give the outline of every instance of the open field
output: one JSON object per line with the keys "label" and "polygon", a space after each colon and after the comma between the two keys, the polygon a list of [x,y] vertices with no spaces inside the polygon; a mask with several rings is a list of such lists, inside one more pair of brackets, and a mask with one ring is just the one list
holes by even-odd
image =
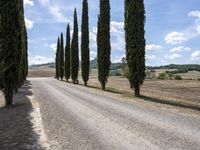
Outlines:
{"label": "open field", "polygon": [[39,67],[35,68],[29,68],[29,75],[27,76],[32,77],[54,77],[55,75],[55,69],[53,68],[42,67]]}
{"label": "open field", "polygon": [[198,71],[190,71],[186,73],[181,73],[177,75],[179,75],[184,79],[200,79],[200,72]]}
{"label": "open field", "polygon": [[[184,103],[196,105],[200,106],[200,82],[196,81],[186,80],[146,80],[143,85],[141,89],[141,94],[146,97],[149,98],[153,98],[158,99],[164,101],[175,101],[179,103]],[[127,96],[133,95],[133,91],[130,87],[129,82],[124,78],[116,77],[112,77],[108,79],[107,89],[109,89],[109,90],[121,93]],[[100,88],[99,82],[97,81],[96,77],[92,77],[89,82],[89,86],[95,87],[99,87]],[[81,82],[83,85],[82,81]]]}

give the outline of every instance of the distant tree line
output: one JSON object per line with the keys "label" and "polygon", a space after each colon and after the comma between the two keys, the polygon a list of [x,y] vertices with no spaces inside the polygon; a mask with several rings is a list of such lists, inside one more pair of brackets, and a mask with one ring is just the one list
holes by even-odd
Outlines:
{"label": "distant tree line", "polygon": [[[150,66],[146,68],[147,70],[162,69],[172,69],[183,70],[192,71],[193,70],[200,71],[200,65],[196,64],[185,64],[181,65],[173,64],[169,64],[171,65],[162,66],[158,66],[152,67]],[[183,71],[182,73],[184,73]]]}
{"label": "distant tree line", "polygon": [[25,24],[23,0],[14,0],[10,1],[6,0],[1,0],[0,5],[0,89],[3,93],[6,101],[6,106],[11,106],[13,103],[13,94],[14,92],[18,92],[18,88],[20,88],[23,84],[28,74],[28,49],[27,32]]}
{"label": "distant tree line", "polygon": [[[144,27],[145,23],[145,17],[144,0],[125,0],[125,21],[124,25],[125,30],[126,52],[126,58],[125,58],[129,74],[127,76],[129,80],[131,88],[135,89],[135,96],[140,97],[140,86],[142,85],[145,78],[145,46],[146,42],[144,37],[145,33]],[[62,32],[59,37],[57,42],[56,61],[56,78],[63,80],[64,76],[67,82],[68,82],[71,77],[73,84],[78,84],[79,60],[79,54],[78,25],[77,12],[75,8],[74,13],[74,25],[72,38],[71,40],[70,33],[70,24],[67,25],[66,40],[65,52],[64,53],[63,36]],[[107,89],[105,88],[108,81],[111,64],[111,60],[110,56],[111,54],[110,31],[110,0],[99,0],[99,12],[97,26],[97,58],[94,63],[97,65],[98,73],[98,79],[100,83],[103,90]],[[88,2],[88,0],[83,0],[82,5],[82,13],[81,36],[81,72],[83,81],[86,87],[89,80],[90,64],[89,32]],[[118,64],[114,67],[118,68]],[[124,65],[124,69],[126,64],[121,64]]]}

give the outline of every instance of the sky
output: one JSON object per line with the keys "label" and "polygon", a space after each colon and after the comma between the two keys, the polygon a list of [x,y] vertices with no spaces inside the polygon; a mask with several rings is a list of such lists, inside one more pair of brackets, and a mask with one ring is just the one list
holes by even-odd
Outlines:
{"label": "sky", "polygon": [[[171,64],[200,64],[200,0],[145,0],[146,20],[145,28],[146,48],[146,65],[151,66],[157,66]],[[70,23],[72,33],[73,21],[73,12],[75,7],[77,9],[79,26],[79,38],[81,35],[81,24],[82,0],[24,0],[26,26],[28,30],[29,54],[29,65],[49,63],[55,61],[55,55],[57,39],[61,32],[66,33],[66,29],[67,23]],[[122,61],[121,58],[125,56],[124,23],[124,0],[110,0],[111,6],[111,60],[113,63]],[[88,0],[89,6],[89,19],[90,41],[90,55],[91,59],[95,59],[97,54],[96,49],[97,18],[99,11],[99,0]]]}

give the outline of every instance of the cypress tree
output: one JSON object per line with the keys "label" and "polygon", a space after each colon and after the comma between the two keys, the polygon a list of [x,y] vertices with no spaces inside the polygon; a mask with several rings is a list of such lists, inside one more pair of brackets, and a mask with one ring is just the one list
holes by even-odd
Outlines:
{"label": "cypress tree", "polygon": [[25,44],[24,42],[25,46],[25,55],[24,53],[25,57],[25,61],[24,59],[25,67],[25,81],[27,76],[28,76],[28,38],[27,29],[25,25],[24,27],[24,38]]}
{"label": "cypress tree", "polygon": [[67,26],[66,39],[65,56],[65,77],[67,81],[67,83],[70,78],[71,73],[70,72],[70,68],[71,70],[70,65],[70,25],[68,24]]}
{"label": "cypress tree", "polygon": [[86,87],[87,85],[87,83],[89,79],[90,60],[90,56],[89,43],[89,24],[88,17],[89,19],[88,14],[88,2],[87,0],[83,0],[82,17],[82,29],[81,46],[81,56],[82,62],[81,60],[82,64],[81,66],[82,68],[82,78],[85,84]]}
{"label": "cypress tree", "polygon": [[19,61],[21,58],[21,52],[19,48],[20,24],[20,4],[18,0],[13,1],[1,0],[0,7],[1,22],[0,27],[0,56],[0,88],[3,92],[5,97],[6,102],[6,106],[11,106],[13,103],[13,92],[18,84],[18,78],[19,68],[20,64]]}
{"label": "cypress tree", "polygon": [[110,44],[110,1],[108,0],[100,0],[100,13],[99,20],[98,37],[98,57],[97,55],[98,63],[98,78],[101,84],[103,90],[105,90],[106,83],[109,76],[110,66],[111,62],[110,61],[111,45]]}
{"label": "cypress tree", "polygon": [[19,20],[18,33],[18,48],[19,52],[17,58],[18,56],[18,62],[16,62],[16,66],[17,64],[19,68],[18,70],[18,74],[16,74],[18,84],[17,84],[15,88],[15,92],[17,92],[19,87],[21,87],[21,86],[24,82],[25,81],[28,74],[28,45],[27,36],[27,32],[25,24],[24,15],[24,11],[23,0],[19,0],[18,3],[19,7],[19,11],[18,16],[19,14]]}
{"label": "cypress tree", "polygon": [[18,92],[18,88],[23,84],[23,79],[24,79],[23,75],[24,71],[23,64],[24,42],[23,34],[23,30],[25,22],[24,19],[23,4],[23,0],[19,0],[18,3],[19,7],[19,11],[18,13],[19,19],[18,17],[19,26],[17,27],[18,33],[18,43],[17,41],[18,47],[18,55],[17,57],[19,58],[17,62],[16,61],[16,65],[17,65],[19,69],[18,68],[18,73],[16,75],[16,79],[17,83],[15,87],[15,92]]}
{"label": "cypress tree", "polygon": [[23,59],[23,66],[24,68],[23,71],[24,69],[23,80],[26,80],[26,78],[28,74],[28,54],[27,50],[28,52],[28,47],[27,34],[27,30],[25,25],[25,21],[24,23],[23,30],[23,47],[24,45],[23,52],[23,57],[22,55]]}
{"label": "cypress tree", "polygon": [[59,69],[60,71],[60,76],[61,80],[63,80],[64,74],[64,46],[63,33],[61,33],[61,39],[59,49],[60,47],[60,53],[59,51],[60,56],[59,61],[60,65]]}
{"label": "cypress tree", "polygon": [[74,84],[78,81],[77,78],[78,78],[79,62],[79,52],[78,37],[78,26],[77,13],[75,8],[74,13],[74,28],[72,41],[71,46],[71,77],[72,79]]}
{"label": "cypress tree", "polygon": [[60,47],[59,49],[60,44],[60,40],[58,37],[57,44],[56,57],[55,63],[56,73],[56,77],[58,81],[60,76],[59,74],[60,74],[59,66],[60,68],[59,61],[59,55],[60,57],[59,51]]}
{"label": "cypress tree", "polygon": [[142,85],[145,78],[145,43],[146,45],[145,38],[145,32],[144,28],[145,22],[145,16],[144,1],[142,0],[125,0],[125,29],[126,49],[126,54],[127,62],[129,70],[129,80],[131,87],[133,87],[135,91],[135,96],[138,97],[140,96],[140,86]]}

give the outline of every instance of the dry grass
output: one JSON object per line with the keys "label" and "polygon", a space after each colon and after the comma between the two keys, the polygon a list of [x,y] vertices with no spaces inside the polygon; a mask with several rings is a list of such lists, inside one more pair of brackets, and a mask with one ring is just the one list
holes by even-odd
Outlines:
{"label": "dry grass", "polygon": [[190,71],[186,73],[181,73],[177,75],[179,75],[184,79],[196,79],[196,80],[200,78],[200,72],[198,71]]}
{"label": "dry grass", "polygon": [[51,68],[44,68],[40,67],[42,68],[33,68],[29,69],[29,73],[28,77],[54,77],[55,75],[55,69]]}
{"label": "dry grass", "polygon": [[5,106],[5,101],[3,95],[3,94],[0,90],[0,108]]}

